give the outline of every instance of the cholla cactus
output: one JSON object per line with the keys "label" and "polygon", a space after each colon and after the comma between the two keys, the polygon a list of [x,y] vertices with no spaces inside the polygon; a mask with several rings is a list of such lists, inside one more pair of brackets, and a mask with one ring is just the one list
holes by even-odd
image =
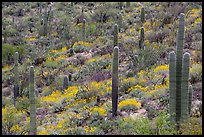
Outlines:
{"label": "cholla cactus", "polygon": [[35,93],[34,88],[35,90],[34,85],[34,67],[32,66],[30,67],[30,71],[29,86],[29,91],[30,107],[30,135],[35,135],[37,134],[37,130],[36,117],[36,106],[35,97]]}
{"label": "cholla cactus", "polygon": [[14,106],[15,106],[17,98],[19,94],[19,84],[20,86],[19,81],[19,77],[18,66],[19,54],[17,51],[15,54],[14,63],[15,61],[14,68]]}
{"label": "cholla cactus", "polygon": [[116,47],[114,47],[113,57],[112,68],[112,116],[113,118],[117,116],[117,112],[118,100],[118,69],[119,61],[118,57],[119,53],[119,49],[116,45]]}

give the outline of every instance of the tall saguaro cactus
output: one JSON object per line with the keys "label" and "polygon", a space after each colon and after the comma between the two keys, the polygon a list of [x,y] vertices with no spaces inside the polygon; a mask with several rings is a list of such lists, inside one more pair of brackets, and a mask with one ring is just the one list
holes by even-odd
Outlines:
{"label": "tall saguaro cactus", "polygon": [[83,19],[82,24],[82,38],[84,42],[86,40],[85,35],[85,25],[86,21],[87,20]]}
{"label": "tall saguaro cactus", "polygon": [[120,33],[123,25],[122,22],[123,22],[122,19],[122,15],[123,14],[119,13],[118,20],[118,25],[119,31]]}
{"label": "tall saguaro cactus", "polygon": [[34,84],[34,67],[32,66],[30,67],[30,71],[29,86],[29,91],[30,107],[30,133],[31,135],[35,135],[37,134],[37,130],[36,117],[36,106],[35,99]]}
{"label": "tall saguaro cactus", "polygon": [[113,57],[112,68],[112,116],[113,118],[117,116],[117,112],[118,100],[118,69],[119,61],[118,57],[119,53],[119,49],[116,45],[116,47],[114,47]]}
{"label": "tall saguaro cactus", "polygon": [[64,77],[63,90],[67,89],[69,84],[68,76],[66,74]]}
{"label": "tall saguaro cactus", "polygon": [[185,15],[183,13],[180,15],[179,22],[179,27],[177,35],[177,44],[176,42],[177,49],[176,56],[174,51],[173,50],[170,54],[169,76],[170,85],[169,83],[170,98],[170,102],[169,107],[170,113],[172,120],[176,122],[177,126],[178,129],[181,121],[185,119],[189,116],[189,112],[190,108],[189,104],[191,104],[191,99],[189,99],[192,93],[191,86],[189,88],[188,84],[189,74],[189,70],[190,54],[188,53],[183,54],[184,31],[184,19]]}
{"label": "tall saguaro cactus", "polygon": [[143,24],[145,21],[145,15],[144,6],[143,8],[142,6],[140,15],[141,21]]}
{"label": "tall saguaro cactus", "polygon": [[19,81],[19,76],[18,67],[19,53],[17,52],[15,52],[15,56],[14,60],[15,64],[14,65],[14,105],[15,107],[17,96],[18,98],[19,92],[19,84],[20,86]]}
{"label": "tall saguaro cactus", "polygon": [[144,49],[144,28],[142,27],[140,31],[140,35],[139,46],[140,49]]}
{"label": "tall saguaro cactus", "polygon": [[191,115],[191,110],[192,102],[192,98],[193,92],[192,85],[190,85],[189,88],[189,97],[188,95],[189,99],[188,106],[188,112],[189,110],[188,114]]}
{"label": "tall saguaro cactus", "polygon": [[116,23],[114,26],[114,33],[113,31],[114,35],[113,33],[114,37],[114,47],[118,45],[118,25]]}

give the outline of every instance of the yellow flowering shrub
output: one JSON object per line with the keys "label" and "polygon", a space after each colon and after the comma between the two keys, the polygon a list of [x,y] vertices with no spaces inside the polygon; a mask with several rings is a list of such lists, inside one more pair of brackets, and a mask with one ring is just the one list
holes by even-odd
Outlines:
{"label": "yellow flowering shrub", "polygon": [[62,94],[62,92],[58,90],[54,91],[51,95],[42,97],[39,99],[43,102],[50,102],[57,103],[61,102],[64,98],[67,98],[68,100],[72,98],[76,95],[78,91],[78,87],[76,86],[72,86],[70,87],[64,91],[64,94]]}
{"label": "yellow flowering shrub", "polygon": [[128,105],[133,106],[137,108],[140,108],[141,107],[141,103],[138,101],[134,99],[127,99],[125,100],[124,100],[120,102],[119,101],[118,107],[121,108],[126,106],[130,106]]}
{"label": "yellow flowering shrub", "polygon": [[12,68],[13,67],[9,65],[5,65],[2,69],[2,71],[4,71],[8,70]]}
{"label": "yellow flowering shrub", "polygon": [[90,133],[94,132],[96,129],[96,127],[91,127],[85,126],[85,132]]}
{"label": "yellow flowering shrub", "polygon": [[92,43],[81,41],[77,41],[79,42],[75,42],[73,46],[73,48],[78,45],[82,45],[86,47],[88,47],[92,46]]}
{"label": "yellow flowering shrub", "polygon": [[148,89],[148,87],[143,87],[137,84],[138,85],[133,86],[128,89],[128,92],[130,92],[134,90],[138,90],[138,89],[144,92],[146,92]]}
{"label": "yellow flowering shrub", "polygon": [[165,65],[161,65],[157,66],[154,70],[154,73],[157,73],[168,72],[169,68],[169,65],[167,64]]}
{"label": "yellow flowering shrub", "polygon": [[94,114],[92,113],[97,112],[102,116],[107,116],[107,112],[106,112],[105,108],[96,106],[92,108],[89,108],[90,114]]}

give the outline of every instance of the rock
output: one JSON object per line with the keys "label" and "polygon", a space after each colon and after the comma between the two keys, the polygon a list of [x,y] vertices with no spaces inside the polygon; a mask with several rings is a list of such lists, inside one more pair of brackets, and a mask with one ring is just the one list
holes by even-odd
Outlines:
{"label": "rock", "polygon": [[124,111],[122,111],[121,114],[123,117],[128,117],[128,113]]}
{"label": "rock", "polygon": [[147,111],[144,109],[140,109],[136,111],[138,112],[138,113],[142,115],[145,115]]}

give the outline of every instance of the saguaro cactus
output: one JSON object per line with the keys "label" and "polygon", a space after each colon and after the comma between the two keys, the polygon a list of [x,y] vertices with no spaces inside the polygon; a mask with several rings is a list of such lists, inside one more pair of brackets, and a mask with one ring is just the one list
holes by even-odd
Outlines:
{"label": "saguaro cactus", "polygon": [[82,24],[82,38],[84,42],[86,40],[85,35],[85,27],[86,19],[83,19]]}
{"label": "saguaro cactus", "polygon": [[117,112],[118,100],[118,69],[119,61],[118,57],[119,53],[119,49],[116,45],[116,47],[114,47],[113,57],[112,68],[112,117],[115,118],[113,117],[117,116]]}
{"label": "saguaro cactus", "polygon": [[66,74],[64,77],[63,90],[67,89],[69,84],[68,76]]}
{"label": "saguaro cactus", "polygon": [[142,27],[140,31],[140,35],[139,46],[140,49],[144,49],[144,28]]}
{"label": "saguaro cactus", "polygon": [[123,25],[122,22],[122,14],[120,13],[119,12],[118,21],[119,32],[121,32],[122,26]]}
{"label": "saguaro cactus", "polygon": [[30,107],[30,135],[35,135],[37,134],[37,130],[36,117],[36,107],[35,98],[34,83],[34,67],[32,66],[30,67],[30,71],[29,86],[29,91]]}
{"label": "saguaro cactus", "polygon": [[118,25],[116,23],[114,26],[114,47],[118,45]]}
{"label": "saguaro cactus", "polygon": [[144,7],[141,8],[141,12],[140,16],[141,18],[141,22],[144,23],[145,21],[145,16]]}
{"label": "saguaro cactus", "polygon": [[19,84],[20,86],[19,81],[19,77],[18,66],[19,54],[17,51],[15,54],[14,63],[15,61],[14,70],[14,105],[15,107],[17,96],[18,98],[19,92]]}
{"label": "saguaro cactus", "polygon": [[192,93],[191,87],[188,87],[189,71],[190,54],[189,53],[185,53],[183,56],[183,49],[184,31],[184,16],[183,12],[180,16],[179,21],[179,27],[177,35],[177,41],[176,45],[177,47],[176,58],[173,50],[170,54],[169,77],[170,85],[169,83],[170,97],[170,103],[169,105],[170,113],[172,120],[176,122],[177,124],[177,128],[179,128],[179,124],[181,120],[183,120],[188,117],[190,108],[189,109],[190,106],[189,105],[191,101],[191,99],[189,99]]}

